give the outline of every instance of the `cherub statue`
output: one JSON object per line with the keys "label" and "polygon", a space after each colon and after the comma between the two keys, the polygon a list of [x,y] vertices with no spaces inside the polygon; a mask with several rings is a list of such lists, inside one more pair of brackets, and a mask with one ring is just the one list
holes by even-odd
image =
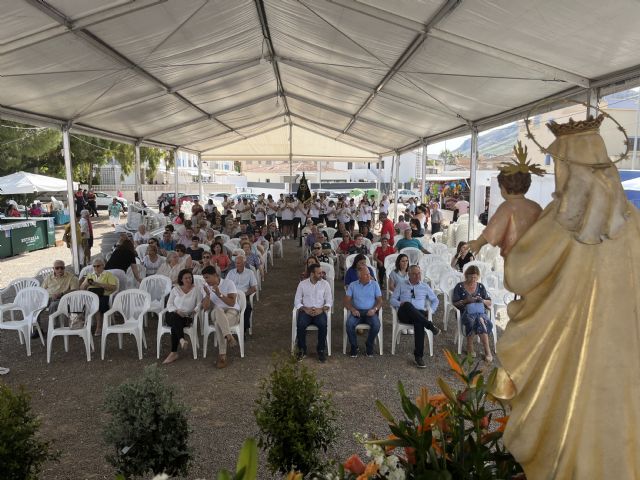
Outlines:
{"label": "cherub statue", "polygon": [[499,168],[500,172],[497,178],[502,197],[506,200],[498,208],[489,221],[486,228],[476,240],[469,242],[469,247],[475,256],[486,243],[500,247],[502,256],[506,257],[513,246],[524,234],[538,218],[542,210],[541,205],[524,197],[531,184],[531,173],[542,176],[545,171],[538,166],[527,162],[528,149],[519,142],[513,149],[516,159],[511,163],[502,164]]}

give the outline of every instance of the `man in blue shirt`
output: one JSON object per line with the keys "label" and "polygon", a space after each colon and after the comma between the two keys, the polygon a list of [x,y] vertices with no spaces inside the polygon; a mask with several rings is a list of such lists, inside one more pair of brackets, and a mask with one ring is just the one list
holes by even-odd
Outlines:
{"label": "man in blue shirt", "polygon": [[369,269],[366,264],[358,267],[358,281],[350,283],[347,292],[344,302],[345,307],[350,313],[347,320],[346,329],[350,344],[350,356],[355,359],[358,353],[356,329],[357,325],[364,323],[370,326],[366,344],[366,356],[373,356],[375,339],[381,327],[378,312],[382,305],[382,297],[381,290],[378,283],[372,279]]}
{"label": "man in blue shirt", "polygon": [[390,302],[391,306],[397,308],[398,318],[399,323],[414,324],[414,333],[415,345],[414,356],[417,367],[422,368],[426,367],[423,357],[424,351],[424,342],[425,328],[431,330],[434,336],[438,334],[439,330],[428,318],[428,314],[427,309],[432,312],[436,310],[439,303],[437,297],[428,285],[421,280],[422,276],[421,270],[418,265],[414,265],[409,268],[409,278],[407,282],[402,283],[397,286],[392,295]]}
{"label": "man in blue shirt", "polygon": [[420,249],[424,253],[430,253],[424,249],[420,241],[416,238],[412,238],[412,232],[411,228],[407,228],[404,232],[403,238],[399,240],[395,247],[399,253],[402,248],[412,247]]}

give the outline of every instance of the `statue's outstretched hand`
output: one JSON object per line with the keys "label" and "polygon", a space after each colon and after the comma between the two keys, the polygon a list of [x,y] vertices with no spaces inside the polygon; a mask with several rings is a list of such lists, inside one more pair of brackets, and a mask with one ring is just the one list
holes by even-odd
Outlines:
{"label": "statue's outstretched hand", "polygon": [[475,240],[468,242],[467,245],[474,256],[477,256],[478,253],[483,246],[488,242],[486,240],[482,235]]}

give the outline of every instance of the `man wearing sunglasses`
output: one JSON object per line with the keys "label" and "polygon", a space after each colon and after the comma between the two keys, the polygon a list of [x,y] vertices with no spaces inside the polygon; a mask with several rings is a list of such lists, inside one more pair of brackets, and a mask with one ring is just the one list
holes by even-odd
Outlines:
{"label": "man wearing sunglasses", "polygon": [[[66,271],[64,261],[60,260],[55,260],[53,266],[54,271],[44,279],[42,286],[49,294],[50,301],[48,309],[50,313],[54,313],[57,309],[61,297],[66,294],[79,288],[79,282],[77,277],[71,272]],[[34,334],[36,339],[38,336],[37,332]]]}
{"label": "man wearing sunglasses", "polygon": [[409,277],[408,281],[399,284],[394,291],[390,300],[391,306],[397,309],[399,323],[414,324],[414,333],[415,347],[414,354],[415,362],[418,368],[425,368],[426,366],[423,359],[425,328],[431,330],[434,336],[438,334],[439,330],[429,319],[428,311],[432,312],[436,311],[439,303],[437,297],[427,283],[422,280],[421,268],[417,265],[412,265],[409,269]]}

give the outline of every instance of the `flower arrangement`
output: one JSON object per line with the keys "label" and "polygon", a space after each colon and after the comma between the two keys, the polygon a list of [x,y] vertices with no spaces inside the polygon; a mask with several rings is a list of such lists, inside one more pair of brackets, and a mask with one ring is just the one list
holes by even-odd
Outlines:
{"label": "flower arrangement", "polygon": [[350,456],[335,476],[325,475],[326,480],[350,480],[453,479],[524,479],[521,468],[502,443],[502,435],[508,419],[504,405],[489,394],[488,387],[495,375],[495,369],[486,381],[478,363],[473,365],[471,357],[459,358],[453,353],[445,351],[446,358],[455,375],[462,383],[462,388],[456,391],[441,378],[437,380],[442,393],[431,395],[425,387],[414,402],[408,397],[401,382],[398,386],[404,418],[396,419],[385,405],[377,401],[377,408],[388,423],[391,433],[386,439],[369,439],[365,436],[357,436],[358,441],[364,445],[367,459],[366,463],[357,455]]}

